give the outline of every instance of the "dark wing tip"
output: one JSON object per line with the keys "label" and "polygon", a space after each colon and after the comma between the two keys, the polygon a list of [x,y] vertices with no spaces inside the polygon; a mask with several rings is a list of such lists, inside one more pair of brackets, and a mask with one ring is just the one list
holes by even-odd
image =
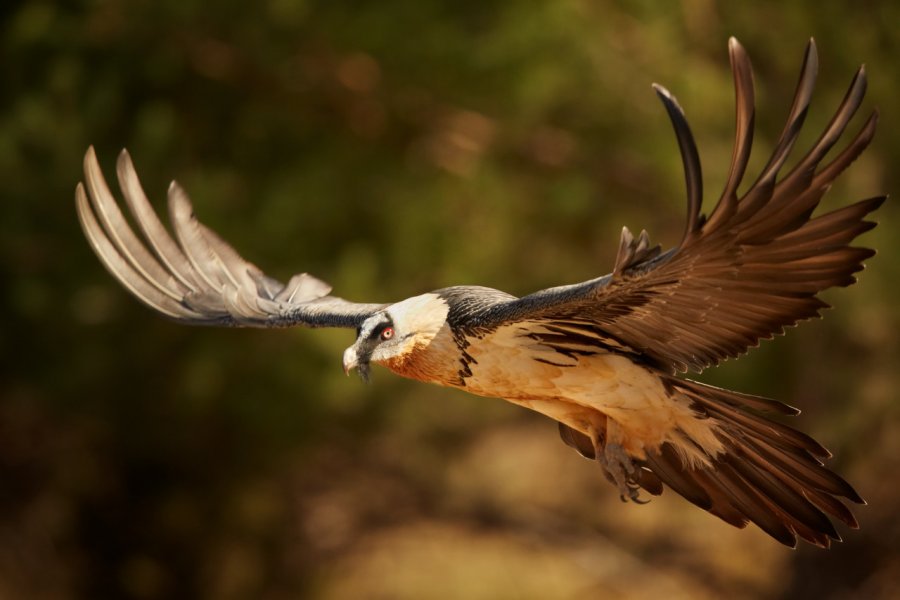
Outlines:
{"label": "dark wing tip", "polygon": [[664,102],[669,101],[677,106],[680,111],[680,107],[678,104],[676,99],[668,89],[662,85],[654,82],[651,85],[652,88],[659,97],[663,99]]}
{"label": "dark wing tip", "polygon": [[673,95],[663,86],[653,82],[652,87],[662,102],[673,126],[679,146],[685,173],[685,178],[688,206],[686,226],[679,246],[682,246],[692,233],[696,232],[702,224],[700,213],[702,202],[702,171],[698,152],[694,138],[683,110]]}
{"label": "dark wing tip", "polygon": [[736,37],[730,36],[728,42],[728,48],[730,56],[746,55],[746,50]]}

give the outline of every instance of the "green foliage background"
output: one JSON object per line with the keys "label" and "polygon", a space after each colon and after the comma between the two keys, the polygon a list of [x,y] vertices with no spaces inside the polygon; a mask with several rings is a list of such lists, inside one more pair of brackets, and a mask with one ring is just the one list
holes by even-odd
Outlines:
{"label": "green foliage background", "polygon": [[783,399],[805,410],[796,423],[835,451],[833,463],[871,503],[857,511],[863,527],[831,551],[783,549],[756,530],[735,531],[669,493],[643,507],[621,505],[597,468],[559,443],[553,423],[503,403],[403,381],[379,370],[368,387],[341,374],[340,354],[353,335],[344,331],[260,331],[193,329],[166,322],[135,302],[105,273],[82,238],[72,205],[84,150],[93,143],[110,177],[119,148],[129,147],[149,195],[161,204],[173,175],[189,192],[202,219],[273,276],[307,270],[329,281],[345,298],[388,301],[451,284],[481,283],[519,294],[608,272],[622,224],[671,246],[683,226],[683,176],[671,128],[649,86],[656,80],[676,93],[694,128],[706,170],[707,202],[714,200],[730,160],[734,105],[725,41],[734,34],[746,45],[757,71],[757,167],[781,130],[807,37],[817,37],[821,74],[804,142],[812,143],[862,61],[870,74],[868,109],[879,106],[883,118],[874,144],[831,191],[829,206],[898,189],[900,5],[893,3],[558,0],[325,2],[281,0],[205,3],[194,0],[7,0],[0,9],[0,309],[0,598],[541,598],[890,597],[900,584],[898,455],[898,211],[891,201],[876,216],[882,225],[863,240],[879,250],[855,288],[827,293],[837,311],[706,375],[705,380]]}

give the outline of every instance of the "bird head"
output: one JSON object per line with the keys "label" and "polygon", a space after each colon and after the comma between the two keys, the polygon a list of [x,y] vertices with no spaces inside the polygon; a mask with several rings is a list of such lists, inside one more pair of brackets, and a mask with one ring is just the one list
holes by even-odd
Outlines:
{"label": "bird head", "polygon": [[448,304],[436,294],[425,294],[396,303],[366,319],[358,329],[357,338],[354,344],[346,349],[343,355],[343,368],[347,374],[355,368],[364,381],[368,380],[370,372],[370,363],[386,365],[396,362],[402,362],[413,353],[415,349],[427,347],[445,324],[448,310]]}

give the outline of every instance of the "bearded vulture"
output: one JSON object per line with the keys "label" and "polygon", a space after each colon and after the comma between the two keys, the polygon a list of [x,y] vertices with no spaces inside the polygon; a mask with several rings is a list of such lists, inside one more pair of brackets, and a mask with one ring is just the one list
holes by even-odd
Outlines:
{"label": "bearded vulture", "polygon": [[798,537],[823,548],[841,539],[831,519],[857,529],[858,522],[842,500],[863,504],[863,498],[843,479],[822,464],[831,454],[819,442],[769,416],[797,415],[799,411],[779,401],[718,388],[682,377],[739,355],[828,307],[817,295],[832,286],[849,286],[873,250],[850,246],[855,237],[875,226],[864,218],[887,198],[874,197],[813,217],[813,212],[834,180],[862,153],[874,135],[877,114],[873,112],[856,135],[827,164],[822,162],[861,105],[866,87],[865,69],[861,66],[825,131],[788,172],[782,173],[807,113],[818,65],[815,42],[808,44],[786,126],[762,171],[739,193],[750,156],[754,124],[754,90],[750,59],[733,37],[728,44],[736,94],[736,132],[730,168],[722,194],[709,215],[701,214],[702,178],[697,148],[681,107],[664,87],[653,85],[674,127],[685,171],[688,212],[679,245],[664,252],[643,231],[636,237],[624,227],[612,273],[585,282],[542,290],[520,298],[488,287],[452,286],[391,304],[354,303],[332,295],[330,285],[303,272],[284,284],[267,276],[196,219],[186,193],[173,181],[167,194],[173,238],[149,204],[126,150],[119,155],[116,172],[126,203],[142,237],[131,229],[102,175],[92,147],[84,159],[85,183],[76,187],[76,207],[83,230],[102,264],[140,301],[171,319],[190,324],[260,327],[342,327],[356,329],[356,341],[343,353],[343,368],[366,377],[373,362],[401,376],[507,400],[557,420],[562,441],[598,464],[624,500],[639,501],[639,491],[659,496],[665,487],[740,529],[751,521],[782,544],[795,547]]}

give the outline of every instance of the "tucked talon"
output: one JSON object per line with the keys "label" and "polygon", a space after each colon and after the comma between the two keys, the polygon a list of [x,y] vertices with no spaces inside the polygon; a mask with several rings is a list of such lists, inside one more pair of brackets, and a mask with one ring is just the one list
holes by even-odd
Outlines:
{"label": "tucked talon", "polygon": [[618,488],[622,502],[631,501],[643,505],[649,501],[640,499],[640,487],[634,483],[637,470],[633,462],[621,444],[615,443],[604,443],[604,438],[595,426],[589,425],[587,429],[594,448],[594,455],[609,477]]}
{"label": "tucked talon", "polygon": [[640,505],[648,504],[650,501],[650,499],[644,499],[640,498],[640,487],[636,485],[630,485],[629,488],[630,493],[627,499],[623,498],[623,502],[630,501]]}
{"label": "tucked talon", "polygon": [[608,443],[604,451],[606,464],[616,464],[629,476],[635,475],[635,468],[631,459],[621,445],[616,443]]}

